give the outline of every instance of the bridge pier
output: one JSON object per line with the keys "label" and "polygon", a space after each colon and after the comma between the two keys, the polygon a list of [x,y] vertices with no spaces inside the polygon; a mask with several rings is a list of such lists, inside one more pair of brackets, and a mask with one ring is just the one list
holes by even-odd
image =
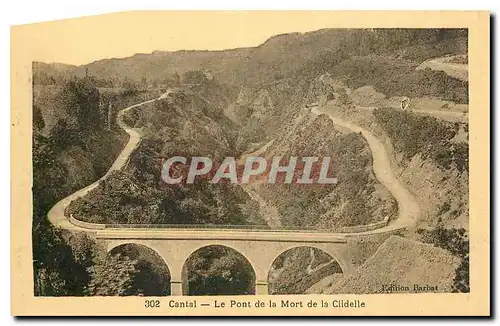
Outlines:
{"label": "bridge pier", "polygon": [[[313,236],[300,234],[304,238],[300,241],[284,240],[277,241],[264,232],[255,232],[252,237],[263,237],[255,240],[245,232],[234,232],[231,237],[241,237],[241,239],[217,239],[191,239],[186,236],[178,239],[173,236],[161,238],[154,232],[137,233],[140,231],[134,231],[134,238],[128,236],[107,238],[105,232],[97,238],[106,241],[108,252],[122,245],[129,244],[142,245],[154,251],[162,258],[170,273],[170,292],[172,296],[185,296],[189,294],[186,270],[185,272],[186,263],[191,255],[198,250],[209,245],[218,245],[228,247],[242,254],[253,268],[255,277],[253,292],[257,295],[269,295],[268,278],[273,262],[282,254],[291,249],[301,247],[312,247],[323,251],[336,260],[345,275],[352,273],[367,257],[375,252],[381,242],[387,238],[389,234],[384,234],[360,240],[356,237],[344,239],[331,238],[327,235],[317,234]],[[280,236],[294,237],[298,234],[280,233]],[[162,230],[162,232],[169,232],[172,230]]]}
{"label": "bridge pier", "polygon": [[182,296],[183,294],[183,285],[182,281],[176,281],[172,280],[170,281],[171,291],[171,296]]}
{"label": "bridge pier", "polygon": [[268,295],[268,282],[266,281],[257,281],[255,287],[255,294],[258,295]]}

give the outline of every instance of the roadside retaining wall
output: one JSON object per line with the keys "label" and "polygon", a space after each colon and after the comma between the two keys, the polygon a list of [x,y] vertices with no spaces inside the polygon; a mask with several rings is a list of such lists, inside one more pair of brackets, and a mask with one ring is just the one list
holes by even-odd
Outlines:
{"label": "roadside retaining wall", "polygon": [[69,221],[73,224],[79,227],[89,229],[95,229],[99,230],[107,228],[105,224],[91,223],[78,220],[74,218],[72,214],[71,214],[69,218]]}
{"label": "roadside retaining wall", "polygon": [[367,225],[363,225],[346,227],[341,227],[338,231],[338,232],[343,233],[357,233],[370,231],[384,227],[389,223],[389,216],[387,216],[381,221],[372,223]]}

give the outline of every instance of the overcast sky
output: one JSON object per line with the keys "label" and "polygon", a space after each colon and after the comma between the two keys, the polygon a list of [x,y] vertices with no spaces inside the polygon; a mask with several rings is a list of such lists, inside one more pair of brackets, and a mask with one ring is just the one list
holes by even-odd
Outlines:
{"label": "overcast sky", "polygon": [[129,12],[26,25],[14,27],[15,31],[23,34],[23,38],[30,38],[32,56],[38,61],[63,63],[80,65],[104,58],[127,57],[137,53],[150,53],[156,50],[170,51],[191,49],[204,50],[217,50],[240,47],[257,46],[273,35],[291,32],[305,32],[328,27],[334,20],[334,14],[325,12],[170,12],[161,11],[157,12]]}

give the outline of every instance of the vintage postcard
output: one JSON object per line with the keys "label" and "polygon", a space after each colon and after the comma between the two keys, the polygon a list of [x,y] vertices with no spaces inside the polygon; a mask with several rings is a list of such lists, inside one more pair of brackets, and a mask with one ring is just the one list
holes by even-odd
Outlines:
{"label": "vintage postcard", "polygon": [[489,12],[368,12],[300,11],[142,12],[117,13],[12,27],[12,130],[12,210],[11,223],[12,315],[262,316],[387,316],[490,315],[489,74]]}

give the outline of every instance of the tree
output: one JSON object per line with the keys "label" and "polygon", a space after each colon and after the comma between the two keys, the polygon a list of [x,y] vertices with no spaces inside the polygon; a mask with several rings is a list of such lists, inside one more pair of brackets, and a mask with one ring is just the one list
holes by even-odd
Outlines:
{"label": "tree", "polygon": [[99,106],[99,100],[100,96],[98,90],[93,83],[91,78],[81,79],[76,78],[65,84],[62,94],[62,98],[66,111],[70,115],[76,117],[77,126],[76,127],[77,131],[86,133],[89,130],[100,129],[103,125],[101,118]]}
{"label": "tree", "polygon": [[125,96],[137,94],[139,90],[137,84],[132,80],[127,78],[122,84],[122,86],[124,89],[123,95],[125,95]]}
{"label": "tree", "polygon": [[196,84],[194,85],[200,84],[206,81],[206,78],[204,72],[201,70],[197,70],[193,71],[187,71],[184,75],[184,82],[187,84]]}
{"label": "tree", "polygon": [[418,232],[421,236],[424,243],[430,243],[437,247],[443,248],[461,259],[461,262],[455,271],[455,276],[453,281],[452,292],[457,292],[466,293],[470,292],[469,277],[469,242],[468,235],[465,229],[462,228],[458,229],[453,228],[447,229],[445,228],[439,223],[437,227],[431,230],[419,229]]}
{"label": "tree", "polygon": [[35,267],[34,290],[35,296],[54,296],[65,295],[65,282],[61,278],[57,272],[49,269],[45,267],[41,267],[37,269]]}
{"label": "tree", "polygon": [[133,281],[137,271],[135,266],[137,261],[130,260],[129,257],[117,254],[106,257],[98,257],[98,261],[88,269],[91,276],[91,280],[86,291],[86,295],[101,296],[120,296],[133,295]]}
{"label": "tree", "polygon": [[[95,86],[95,77],[90,77],[83,79],[74,78],[65,83],[61,91],[53,96],[53,102],[57,109],[65,111],[66,118],[59,119],[47,138],[40,133],[46,125],[39,105],[33,105],[33,221],[32,225],[34,292],[36,296],[82,296],[89,293],[89,285],[93,276],[91,266],[97,262],[100,267],[113,264],[105,261],[106,252],[95,241],[84,234],[75,234],[55,228],[47,221],[47,212],[59,200],[76,190],[84,180],[80,177],[69,178],[69,173],[74,168],[62,159],[60,154],[72,147],[92,158],[100,151],[94,149],[99,143],[102,136],[106,137],[110,135],[102,130],[104,119],[99,107],[99,92]],[[94,160],[94,170],[99,174],[98,164],[107,165],[106,161],[110,158],[98,157]],[[113,265],[116,270],[128,269],[130,262],[123,258],[123,266]],[[93,285],[97,284],[98,278],[93,280]],[[77,179],[74,184],[68,179]],[[120,95],[119,100],[123,99],[130,100]],[[112,158],[114,155],[103,153]]]}
{"label": "tree", "polygon": [[173,86],[179,86],[181,81],[181,78],[178,72],[176,71],[173,75],[172,80],[173,78]]}
{"label": "tree", "polygon": [[187,266],[189,290],[189,295],[221,295],[250,294],[253,292],[255,276],[253,269],[246,259],[240,254],[229,248],[218,246],[209,246],[194,253],[187,262]]}
{"label": "tree", "polygon": [[[35,283],[34,290],[36,296],[80,296],[84,294],[84,290],[88,284],[89,278],[86,268],[92,264],[93,253],[89,254],[83,251],[75,251],[63,234],[61,230],[55,229],[49,225],[39,224],[34,227],[33,234],[33,238],[34,276]],[[75,239],[73,242],[80,241]]]}
{"label": "tree", "polygon": [[42,113],[38,106],[37,105],[33,105],[33,123],[34,131],[38,131],[38,132],[42,131],[45,127],[45,124]]}
{"label": "tree", "polygon": [[140,293],[145,296],[161,296],[170,295],[170,272],[161,256],[153,250],[145,246],[132,244],[125,244],[114,249],[111,253],[114,254],[120,254],[127,257],[131,260],[136,262],[135,266],[136,272],[134,275],[131,290],[134,294]]}

